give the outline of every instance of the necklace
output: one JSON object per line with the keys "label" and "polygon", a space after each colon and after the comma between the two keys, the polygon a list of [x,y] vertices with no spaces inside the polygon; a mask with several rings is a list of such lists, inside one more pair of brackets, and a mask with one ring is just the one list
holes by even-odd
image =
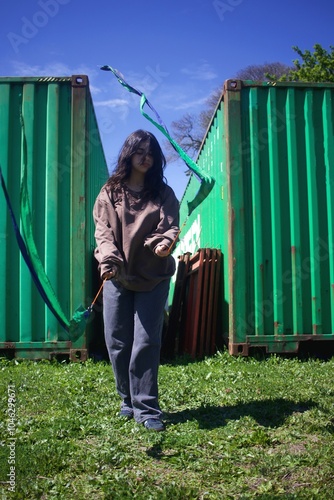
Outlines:
{"label": "necklace", "polygon": [[128,182],[126,185],[129,190],[137,193],[141,192],[143,189],[144,185],[137,184],[133,185],[130,185]]}

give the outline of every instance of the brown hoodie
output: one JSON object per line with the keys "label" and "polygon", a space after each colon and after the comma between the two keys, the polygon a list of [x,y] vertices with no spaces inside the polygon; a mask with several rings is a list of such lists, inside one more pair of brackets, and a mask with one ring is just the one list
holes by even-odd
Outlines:
{"label": "brown hoodie", "polygon": [[116,278],[125,288],[136,291],[150,291],[161,281],[172,276],[175,271],[175,262],[173,256],[159,257],[153,251],[159,245],[170,246],[178,232],[179,218],[179,203],[172,189],[166,185],[160,197],[154,201],[143,201],[141,193],[134,192],[126,187],[111,191],[106,185],[102,188],[96,200],[93,210],[93,215],[95,223],[95,237],[97,245],[95,256],[98,261],[101,276],[105,273],[117,268]]}

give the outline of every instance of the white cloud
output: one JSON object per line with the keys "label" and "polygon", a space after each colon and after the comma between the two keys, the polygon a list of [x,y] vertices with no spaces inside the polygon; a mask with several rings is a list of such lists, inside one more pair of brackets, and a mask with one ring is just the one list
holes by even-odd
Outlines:
{"label": "white cloud", "polygon": [[129,103],[126,99],[114,98],[115,99],[99,100],[94,99],[94,105],[98,119],[105,120],[106,118],[108,122],[115,124],[118,120],[124,121],[128,118],[130,111],[131,107]]}
{"label": "white cloud", "polygon": [[70,66],[61,62],[54,62],[43,65],[35,65],[15,60],[11,62],[13,69],[13,76],[26,77],[38,77],[42,76],[55,77],[70,77],[73,75],[87,75],[89,79],[89,85],[91,93],[95,95],[99,94],[105,90],[102,88],[91,82],[95,82],[99,73],[97,70],[85,65],[74,66]]}
{"label": "white cloud", "polygon": [[87,75],[89,80],[89,86],[91,94],[96,95],[104,92],[104,88],[99,87],[96,82],[99,72],[97,68],[92,68],[86,65],[70,66],[61,62],[54,62],[44,65],[33,65],[18,61],[12,61],[12,65],[14,70],[14,76],[29,77],[49,76],[50,77],[69,77],[73,75]]}
{"label": "white cloud", "polygon": [[205,105],[211,91],[211,89],[206,92],[203,86],[195,85],[189,85],[186,87],[179,85],[170,85],[167,87],[162,87],[159,91],[157,98],[153,104],[156,104],[156,107],[163,108],[168,110],[183,111],[196,112]]}
{"label": "white cloud", "polygon": [[208,98],[207,94],[206,96],[193,100],[189,101],[189,100],[182,102],[179,104],[173,107],[173,109],[178,110],[184,110],[196,108],[201,107],[206,104],[206,102]]}
{"label": "white cloud", "polygon": [[94,106],[99,107],[106,107],[113,108],[121,106],[127,106],[128,104],[128,102],[124,99],[108,99],[110,100],[100,101],[94,101]]}
{"label": "white cloud", "polygon": [[101,93],[102,91],[102,89],[96,86],[91,84],[91,81],[89,85],[91,94],[96,95]]}
{"label": "white cloud", "polygon": [[76,67],[71,67],[63,63],[59,62],[55,62],[47,64],[43,66],[35,65],[31,65],[23,62],[17,61],[13,61],[12,64],[15,74],[19,76],[60,76],[83,75],[87,75],[92,78],[96,76],[97,71],[84,65],[80,65]]}
{"label": "white cloud", "polygon": [[[129,72],[125,74],[120,73],[123,80],[129,85],[135,89],[143,93],[147,96],[151,95],[154,90],[160,85],[160,81],[154,78],[154,71],[148,66],[146,73],[141,73]],[[116,83],[115,77],[111,74],[114,79],[115,83]],[[124,87],[123,91],[127,91]]]}
{"label": "white cloud", "polygon": [[197,65],[192,64],[188,66],[181,69],[181,73],[193,80],[212,80],[218,77],[217,76],[217,75],[211,67],[208,62],[202,62],[201,64]]}

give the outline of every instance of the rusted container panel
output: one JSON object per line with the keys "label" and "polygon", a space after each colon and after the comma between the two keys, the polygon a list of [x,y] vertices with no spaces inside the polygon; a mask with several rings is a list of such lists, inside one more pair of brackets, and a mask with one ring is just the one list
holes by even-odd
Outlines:
{"label": "rusted container panel", "polygon": [[[64,313],[69,320],[79,304],[86,307],[92,299],[94,291],[93,282],[94,270],[92,253],[94,246],[92,208],[96,195],[108,176],[108,172],[89,89],[88,77],[81,75],[71,77],[13,78],[0,78],[0,163],[16,218],[20,221],[20,184],[24,166],[24,143],[26,139],[28,189],[32,215],[33,234],[39,256]],[[12,350],[17,357],[41,358],[62,353],[74,357],[86,358],[91,324],[80,338],[73,342],[54,316],[45,305],[32,281],[30,273],[19,251],[4,197],[0,195],[0,238],[0,293],[3,298],[0,308],[0,351]]]}
{"label": "rusted container panel", "polygon": [[[199,153],[197,163],[216,179],[214,190],[190,217],[174,255],[207,247],[220,249],[222,253],[222,275],[223,297],[220,305],[223,315],[223,337],[231,353],[247,355],[251,347],[263,347],[268,352],[296,352],[305,341],[334,341],[334,272],[333,209],[334,191],[333,173],[334,157],[334,86],[329,84],[276,83],[227,80],[224,86],[224,91]],[[186,218],[186,201],[192,197],[198,187],[197,179],[191,177],[181,204],[181,217]]]}

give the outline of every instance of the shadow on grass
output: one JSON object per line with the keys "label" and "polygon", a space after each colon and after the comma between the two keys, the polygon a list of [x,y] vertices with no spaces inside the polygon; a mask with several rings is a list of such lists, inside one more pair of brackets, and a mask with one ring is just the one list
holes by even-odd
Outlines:
{"label": "shadow on grass", "polygon": [[259,425],[272,428],[281,426],[287,417],[294,413],[302,413],[316,406],[316,403],[310,401],[302,401],[297,403],[281,398],[264,400],[237,404],[234,406],[222,406],[202,405],[195,409],[183,410],[179,412],[165,413],[166,422],[174,424],[195,420],[199,423],[200,428],[207,429],[212,429],[224,426],[231,420],[238,420],[243,417],[249,416],[256,420]]}

